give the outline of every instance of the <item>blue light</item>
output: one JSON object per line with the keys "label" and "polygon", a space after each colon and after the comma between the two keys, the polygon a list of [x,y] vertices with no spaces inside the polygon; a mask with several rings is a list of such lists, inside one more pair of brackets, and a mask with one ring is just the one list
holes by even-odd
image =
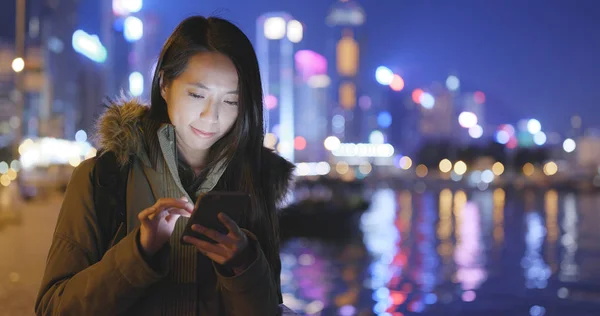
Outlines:
{"label": "blue light", "polygon": [[381,84],[382,85],[390,85],[393,79],[393,73],[389,68],[382,66],[381,66],[376,69],[376,74],[375,74],[377,82]]}
{"label": "blue light", "polygon": [[102,63],[106,61],[107,56],[107,52],[105,47],[100,43],[98,36],[94,35],[90,35],[85,32],[81,30],[77,30],[73,33],[72,40],[72,45],[74,50],[79,53],[85,56],[93,61],[98,63]]}
{"label": "blue light", "polygon": [[437,301],[437,295],[433,293],[427,293],[424,298],[424,302],[429,305],[432,305],[436,303]]}
{"label": "blue light", "polygon": [[534,143],[539,146],[541,146],[545,144],[547,140],[547,137],[545,133],[541,131],[540,131],[534,135]]}
{"label": "blue light", "polygon": [[124,35],[125,39],[129,42],[133,42],[138,40],[142,38],[143,34],[143,25],[142,21],[138,18],[133,16],[130,16],[125,19],[124,24]]}
{"label": "blue light", "polygon": [[390,113],[386,111],[382,111],[384,112],[380,112],[377,118],[377,122],[380,127],[383,128],[387,128],[391,125],[392,121],[392,117]]}
{"label": "blue light", "polygon": [[510,139],[510,135],[504,130],[501,130],[496,133],[496,141],[501,144],[503,144],[503,145],[508,143]]}

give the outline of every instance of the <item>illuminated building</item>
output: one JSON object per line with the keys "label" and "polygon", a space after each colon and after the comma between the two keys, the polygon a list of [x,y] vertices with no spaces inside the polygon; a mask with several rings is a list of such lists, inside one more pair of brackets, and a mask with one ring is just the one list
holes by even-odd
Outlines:
{"label": "illuminated building", "polygon": [[[280,154],[290,161],[294,162],[294,140],[295,136],[294,125],[294,44],[300,42],[303,36],[303,27],[301,23],[293,19],[291,15],[283,12],[261,14],[257,21],[257,34],[256,51],[259,62],[265,100],[273,100],[265,107],[265,127],[267,131],[277,132],[279,140],[277,147]],[[279,126],[276,131],[273,130],[275,126]]]}
{"label": "illuminated building", "polygon": [[323,142],[328,135],[327,131],[328,121],[327,117],[328,91],[330,80],[327,74],[327,61],[325,57],[313,51],[307,50],[300,50],[294,54],[296,73],[296,97],[295,128],[297,136],[304,138],[307,144],[306,148],[300,151],[297,145],[295,154],[298,161],[320,161],[326,159],[326,152],[322,146]]}
{"label": "illuminated building", "polygon": [[360,27],[364,24],[366,17],[363,9],[356,2],[345,0],[340,0],[333,5],[326,19],[326,23],[331,27],[331,38],[335,38],[335,45],[329,45],[331,60],[335,60],[330,69],[332,87],[331,92],[334,105],[329,117],[342,116],[344,120],[344,127],[337,130],[333,128],[333,134],[341,138],[345,141],[361,141],[367,133],[362,133],[363,125],[361,111],[357,106],[359,94],[363,85],[358,78],[360,71]]}

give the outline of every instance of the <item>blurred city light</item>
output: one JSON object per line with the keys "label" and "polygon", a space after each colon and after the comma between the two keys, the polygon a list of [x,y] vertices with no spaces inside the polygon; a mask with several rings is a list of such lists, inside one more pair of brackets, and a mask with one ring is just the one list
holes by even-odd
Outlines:
{"label": "blurred city light", "polygon": [[486,99],[486,97],[484,93],[480,91],[476,91],[473,95],[474,102],[475,101],[477,104],[481,104],[485,103]]}
{"label": "blurred city light", "polygon": [[369,142],[372,144],[382,144],[385,142],[385,138],[382,132],[377,130],[375,130],[371,132],[369,136]]}
{"label": "blurred city light", "polygon": [[530,119],[527,123],[527,130],[533,135],[534,135],[541,131],[541,123],[536,119]]}
{"label": "blurred city light", "polygon": [[310,87],[313,88],[325,88],[329,86],[331,82],[330,78],[328,75],[322,74],[320,75],[314,75],[310,77],[309,78],[307,82]]}
{"label": "blurred city light", "polygon": [[297,136],[294,140],[294,147],[295,149],[300,151],[305,149],[307,145],[307,142],[305,138],[301,136]]}
{"label": "blurred city light", "polygon": [[446,81],[446,87],[451,91],[457,91],[460,87],[460,83],[459,79],[455,76],[449,76]]}
{"label": "blurred city light", "polygon": [[573,139],[569,138],[568,138],[564,140],[563,144],[563,148],[565,152],[569,153],[573,152],[576,148],[576,143]]}
{"label": "blurred city light", "polygon": [[510,139],[510,136],[507,131],[503,130],[501,130],[496,133],[496,141],[501,144],[503,144],[503,145],[508,143]]}
{"label": "blurred city light", "polygon": [[577,129],[581,128],[582,120],[580,116],[576,115],[572,117],[571,118],[571,126],[576,129]]}
{"label": "blurred city light", "polygon": [[493,182],[494,178],[494,173],[490,170],[486,170],[481,173],[481,181],[488,184],[492,182]]}
{"label": "blurred city light", "polygon": [[342,175],[346,174],[349,170],[349,166],[347,162],[341,161],[336,164],[336,172],[341,175]]}
{"label": "blurred city light", "polygon": [[555,162],[551,161],[545,164],[543,168],[543,172],[548,176],[550,176],[555,175],[558,171],[558,166]]}
{"label": "blurred city light", "polygon": [[134,96],[141,96],[144,90],[144,79],[142,74],[138,72],[132,72],[129,76],[129,90],[133,97]]}
{"label": "blurred city light", "polygon": [[339,149],[339,148],[341,144],[340,139],[334,136],[328,136],[324,141],[324,146],[327,150],[332,151]]}
{"label": "blurred city light", "polygon": [[379,66],[376,70],[376,74],[375,74],[377,82],[382,85],[389,85],[392,83],[394,76],[393,72],[388,68],[384,66]]}
{"label": "blurred city light", "polygon": [[0,174],[6,174],[8,172],[9,168],[9,166],[7,162],[3,161],[1,162],[0,163]]}
{"label": "blurred city light", "polygon": [[277,138],[275,134],[271,133],[266,133],[264,139],[264,146],[271,149],[274,149],[277,142]]}
{"label": "blurred city light", "polygon": [[372,165],[368,162],[364,163],[359,165],[359,172],[363,174],[364,175],[369,175],[372,170]]}
{"label": "blurred city light", "polygon": [[17,58],[15,58],[12,62],[12,67],[13,71],[18,73],[24,70],[25,64],[23,58],[19,57]]}
{"label": "blurred city light", "polygon": [[140,11],[142,9],[143,5],[143,1],[141,0],[113,0],[112,2],[112,6],[113,12],[115,15],[124,16],[132,13],[136,13]]}
{"label": "blurred city light", "polygon": [[372,101],[370,97],[365,95],[364,95],[360,97],[358,101],[359,107],[364,110],[368,110],[371,106],[372,105]]}
{"label": "blurred city light", "polygon": [[264,27],[264,35],[267,39],[272,40],[277,40],[281,39],[285,36],[286,30],[286,21],[281,17],[270,17],[265,20]]}
{"label": "blurred city light", "polygon": [[345,127],[345,119],[342,115],[338,114],[337,114],[333,116],[332,121],[332,127],[335,133],[336,132],[343,132],[343,131]]}
{"label": "blurred city light", "polygon": [[143,22],[138,18],[134,16],[130,16],[125,19],[124,24],[124,29],[123,34],[125,39],[129,42],[134,42],[142,38],[143,34]]}
{"label": "blurred city light", "polygon": [[295,20],[292,20],[288,22],[287,27],[287,38],[293,43],[299,43],[303,38],[303,26],[299,21]]}
{"label": "blurred city light", "polygon": [[78,130],[75,135],[75,140],[78,142],[83,142],[87,141],[87,133],[83,130]]}
{"label": "blurred city light", "polygon": [[392,123],[392,118],[391,114],[387,111],[383,111],[381,112],[380,112],[377,118],[377,122],[380,127],[383,128],[388,128]]}
{"label": "blurred city light", "polygon": [[503,164],[500,162],[495,162],[492,167],[492,172],[495,174],[493,175],[499,176],[503,174],[505,169]]}
{"label": "blurred city light", "polygon": [[420,103],[420,99],[422,95],[425,92],[421,89],[414,89],[411,95],[413,102],[417,103],[418,104]]}
{"label": "blurred city light", "polygon": [[270,94],[265,97],[264,104],[267,110],[271,110],[277,107],[278,103],[278,100],[276,96]]}
{"label": "blurred city light", "polygon": [[93,61],[99,63],[104,63],[107,57],[107,52],[105,47],[100,43],[98,36],[94,35],[90,35],[85,32],[81,30],[76,30],[73,35],[72,40],[72,45],[74,50],[79,53],[85,56]]}
{"label": "blurred city light", "polygon": [[465,162],[461,161],[457,161],[454,166],[454,172],[458,175],[463,175],[465,174],[467,170],[467,166]]}
{"label": "blurred city light", "polygon": [[535,145],[541,146],[545,144],[547,140],[547,137],[545,133],[541,131],[537,132],[539,133],[534,134],[534,137],[533,137]]}
{"label": "blurred city light", "polygon": [[530,176],[534,174],[535,170],[535,167],[530,163],[526,163],[523,167],[523,172],[526,176]]}
{"label": "blurred city light", "polygon": [[440,171],[444,173],[450,172],[452,169],[452,163],[451,161],[447,159],[444,159],[440,161],[439,166]]}
{"label": "blurred city light", "polygon": [[394,74],[392,80],[390,84],[390,88],[393,90],[398,92],[403,90],[405,85],[405,83],[402,77],[396,74]]}
{"label": "blurred city light", "polygon": [[332,154],[337,157],[375,157],[388,158],[393,156],[394,152],[394,147],[389,144],[366,144],[344,143],[339,145],[339,148],[332,150]]}
{"label": "blurred city light", "polygon": [[477,117],[474,113],[465,111],[465,112],[460,113],[459,117],[458,118],[459,124],[464,128],[470,128],[476,126],[478,122],[478,118]]}
{"label": "blurred city light", "polygon": [[428,175],[428,169],[425,165],[421,164],[416,167],[415,172],[417,176],[422,178]]}
{"label": "blurred city light", "polygon": [[435,103],[435,98],[430,94],[425,92],[420,95],[419,102],[423,107],[427,109],[431,109],[434,107]]}
{"label": "blurred city light", "polygon": [[412,160],[411,158],[407,156],[404,156],[400,158],[399,162],[399,166],[401,169],[408,170],[412,165]]}
{"label": "blurred city light", "polygon": [[483,135],[483,129],[480,125],[476,125],[468,129],[468,131],[470,136],[475,139],[481,138]]}
{"label": "blurred city light", "polygon": [[322,55],[314,51],[310,50],[298,50],[294,55],[295,65],[298,72],[302,77],[303,81],[308,81],[312,76],[319,75],[326,75],[328,66],[327,59]]}

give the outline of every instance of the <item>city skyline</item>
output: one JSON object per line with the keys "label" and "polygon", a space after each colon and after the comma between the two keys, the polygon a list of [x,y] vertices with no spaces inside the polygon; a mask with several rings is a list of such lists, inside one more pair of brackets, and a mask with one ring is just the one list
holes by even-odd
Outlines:
{"label": "city skyline", "polygon": [[[363,76],[370,76],[374,82],[374,69],[381,64],[387,66],[404,77],[407,89],[422,87],[434,81],[443,82],[448,74],[456,74],[461,80],[462,87],[467,91],[483,90],[487,97],[486,117],[491,124],[514,123],[523,118],[536,117],[547,130],[565,133],[570,129],[570,116],[577,114],[583,118],[583,127],[600,127],[600,117],[594,106],[596,99],[594,91],[596,70],[600,68],[600,64],[595,57],[600,54],[600,40],[589,35],[600,28],[600,23],[593,21],[593,12],[600,10],[600,5],[590,1],[579,1],[575,4],[556,1],[536,1],[520,4],[516,1],[505,1],[501,4],[469,1],[424,3],[414,1],[379,3],[359,2],[367,13],[366,31],[368,43],[362,51],[365,55]],[[299,6],[293,1],[275,3],[264,0],[254,1],[251,6],[234,0],[205,1],[200,5],[194,1],[178,1],[177,9],[173,11],[173,5],[149,0],[144,2],[144,10],[155,12],[171,12],[167,15],[160,15],[162,26],[156,35],[164,39],[182,17],[194,14],[215,14],[235,21],[255,43],[255,18],[266,11],[286,11],[305,24],[305,36],[297,49],[311,49],[321,53],[326,52],[328,43],[319,36],[327,27],[324,21],[329,9],[334,2],[309,0],[307,5]],[[14,3],[3,5],[1,38],[10,39],[14,25]],[[93,19],[80,19],[81,28],[97,28],[100,22]],[[80,13],[90,12],[93,3],[84,0]]]}

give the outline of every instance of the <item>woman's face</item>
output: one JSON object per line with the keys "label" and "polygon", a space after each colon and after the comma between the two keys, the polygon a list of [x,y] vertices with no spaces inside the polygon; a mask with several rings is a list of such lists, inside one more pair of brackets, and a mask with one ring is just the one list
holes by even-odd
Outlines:
{"label": "woman's face", "polygon": [[207,150],[227,133],[235,123],[238,115],[238,75],[235,67],[229,58],[219,53],[213,52],[203,52],[195,55],[190,59],[184,72],[167,85],[161,87],[161,94],[167,103],[168,113],[171,123],[175,126],[178,143],[189,150]]}

